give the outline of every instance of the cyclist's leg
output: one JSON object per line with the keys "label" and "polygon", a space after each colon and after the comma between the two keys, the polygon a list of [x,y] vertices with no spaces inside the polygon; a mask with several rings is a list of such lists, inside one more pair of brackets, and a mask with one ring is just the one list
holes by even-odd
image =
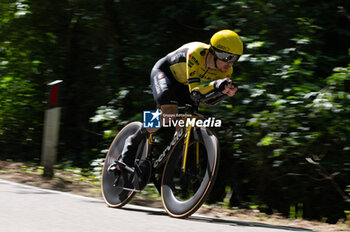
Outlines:
{"label": "cyclist's leg", "polygon": [[[133,166],[133,164],[137,150],[137,144],[139,144],[143,139],[147,138],[150,134],[150,133],[154,133],[158,131],[160,129],[158,128],[144,128],[142,127],[138,130],[137,130],[135,134],[130,136],[126,139],[124,147],[122,153],[122,160],[125,164],[129,166]],[[174,119],[176,116],[178,112],[178,105],[176,104],[162,104],[164,105],[160,105],[161,111],[161,123],[163,123],[163,119],[164,117],[164,122],[168,124],[170,120]]]}
{"label": "cyclist's leg", "polygon": [[158,108],[160,108],[162,113],[162,123],[164,122],[169,125],[169,121],[175,118],[178,114],[178,106],[183,106],[187,104],[191,104],[190,94],[188,86],[181,83],[176,80],[173,76],[169,68],[169,64],[167,62],[165,58],[159,60],[153,69],[151,75],[151,85],[154,98],[157,104]]}
{"label": "cyclist's leg", "polygon": [[177,86],[179,84],[172,75],[170,71],[167,67],[166,61],[164,58],[157,62],[151,73],[151,85],[153,96],[158,108],[160,108],[161,112],[161,121],[163,125],[163,122],[168,123],[171,119],[175,118],[177,114],[178,102],[178,95],[181,95],[182,93],[178,91]]}
{"label": "cyclist's leg", "polygon": [[135,134],[134,134],[130,136],[126,139],[124,147],[121,155],[122,159],[122,163],[123,161],[127,166],[131,167],[133,166],[138,146],[136,145],[140,144],[141,141],[149,136],[149,132],[146,130],[147,129],[142,127],[136,131]]}
{"label": "cyclist's leg", "polygon": [[[153,95],[159,109],[161,109],[162,115],[176,115],[177,111],[177,106],[176,97],[172,88],[173,82],[164,71],[159,68],[164,64],[165,60],[161,59],[153,68],[151,74],[151,84]],[[122,159],[120,162],[124,162],[128,167],[133,166],[137,150],[137,145],[144,139],[148,137],[150,133],[155,133],[160,128],[144,128],[142,127],[133,135],[127,138],[121,155]],[[166,119],[165,118],[166,122],[171,119]]]}
{"label": "cyclist's leg", "polygon": [[[154,133],[158,131],[160,129],[158,128],[145,128],[141,127],[135,134],[130,136],[126,139],[124,147],[122,153],[122,162],[124,162],[128,167],[133,166],[133,164],[137,150],[137,144],[139,144],[143,139],[147,138],[150,134],[150,133]],[[178,105],[176,104],[165,104],[160,106],[161,110],[161,123],[163,123],[163,117],[165,123],[169,123],[168,122],[176,117],[178,110],[177,111]]]}

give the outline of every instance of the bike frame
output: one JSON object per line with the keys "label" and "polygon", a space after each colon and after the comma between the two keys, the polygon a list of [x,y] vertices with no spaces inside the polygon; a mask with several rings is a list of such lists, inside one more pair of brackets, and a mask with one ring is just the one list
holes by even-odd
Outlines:
{"label": "bike frame", "polygon": [[[183,167],[183,171],[185,170],[187,155],[191,133],[191,131],[195,128],[190,125],[187,127],[183,127],[178,131],[169,144],[164,150],[158,158],[152,163],[153,170],[157,170],[166,162],[173,150],[181,139],[185,138],[184,141],[184,151]],[[148,145],[149,147],[147,157],[152,157],[151,154],[152,149],[151,149],[154,142],[153,139],[153,134],[150,134],[150,136],[148,140]],[[190,119],[196,119],[200,117],[198,114],[190,115]],[[197,163],[199,163],[198,143],[197,146]]]}
{"label": "bike frame", "polygon": [[[182,171],[185,172],[186,168],[187,158],[187,154],[189,146],[191,134],[196,127],[194,127],[190,124],[189,126],[181,127],[174,136],[172,140],[157,159],[152,163],[152,148],[154,143],[153,136],[152,132],[149,137],[147,142],[148,147],[147,151],[146,158],[150,160],[152,164],[152,171],[151,176],[154,183],[160,194],[160,186],[159,181],[156,177],[155,174],[166,162],[169,158],[173,151],[180,141],[184,138],[183,154],[184,154],[182,162]],[[196,142],[196,165],[199,166],[199,144],[200,143]],[[200,118],[204,118],[203,116],[197,113],[193,113],[193,115],[189,116],[190,120]],[[185,117],[186,120],[189,117]]]}
{"label": "bike frame", "polygon": [[[191,133],[195,132],[196,125],[194,128],[191,124],[188,126],[182,127],[174,136],[172,140],[159,156],[153,163],[152,160],[152,146],[154,142],[153,138],[153,134],[152,132],[146,142],[148,147],[146,155],[146,159],[150,159],[152,166],[152,171],[151,175],[156,185],[157,181],[155,177],[155,173],[163,166],[168,159],[172,152],[174,148],[178,145],[179,141],[184,138],[183,155],[184,153],[182,164],[182,170],[185,174],[186,170],[187,158],[188,149],[190,141]],[[178,109],[185,112],[186,117],[185,115],[184,119],[190,118],[190,120],[200,118],[205,119],[205,117],[198,113],[198,107],[200,103],[206,105],[216,105],[228,96],[216,91],[214,91],[207,94],[208,95],[201,96],[201,100],[198,99],[194,105],[187,105],[183,107],[179,107]],[[196,142],[196,162],[197,168],[199,165],[199,142]],[[193,137],[198,138],[195,133]],[[156,186],[158,190],[159,190],[159,186]]]}

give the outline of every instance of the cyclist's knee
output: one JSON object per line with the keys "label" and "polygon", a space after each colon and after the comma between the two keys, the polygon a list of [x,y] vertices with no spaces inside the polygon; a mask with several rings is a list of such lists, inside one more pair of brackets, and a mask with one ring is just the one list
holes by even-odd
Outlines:
{"label": "cyclist's knee", "polygon": [[150,133],[154,133],[158,131],[160,129],[158,128],[146,128],[147,132]]}
{"label": "cyclist's knee", "polygon": [[[161,119],[162,117],[161,121],[163,125],[163,122],[168,123],[169,123],[170,120],[175,119],[178,112],[178,105],[174,104],[167,104],[165,105],[161,105],[161,114],[162,112]],[[146,128],[146,130],[150,133],[154,133],[158,131],[160,129],[158,128]]]}
{"label": "cyclist's knee", "polygon": [[178,106],[175,104],[166,104],[168,105],[163,105],[161,106],[162,118],[162,122],[168,123],[170,120],[175,119],[178,112]]}

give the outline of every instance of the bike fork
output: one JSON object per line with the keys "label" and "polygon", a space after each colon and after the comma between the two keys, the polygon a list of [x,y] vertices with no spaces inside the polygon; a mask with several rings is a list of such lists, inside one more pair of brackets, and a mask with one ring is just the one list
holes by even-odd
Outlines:
{"label": "bike fork", "polygon": [[199,147],[198,136],[196,130],[191,126],[190,125],[187,129],[184,142],[184,146],[182,168],[182,172],[184,173],[186,172],[186,168],[188,152],[189,143],[190,143],[191,132],[193,132],[193,136],[195,141],[196,141],[196,166],[198,169],[199,165]]}

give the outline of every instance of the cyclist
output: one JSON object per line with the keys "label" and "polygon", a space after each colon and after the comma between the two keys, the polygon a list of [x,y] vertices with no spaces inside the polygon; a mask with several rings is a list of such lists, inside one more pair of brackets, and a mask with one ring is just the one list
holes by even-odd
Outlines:
{"label": "cyclist", "polygon": [[[230,79],[233,69],[233,63],[237,61],[243,52],[243,44],[238,34],[231,30],[223,30],[214,34],[210,40],[210,44],[195,42],[188,43],[167,55],[158,61],[153,68],[151,74],[151,84],[154,98],[162,115],[176,115],[178,106],[183,106],[192,102],[191,95],[191,91],[198,91],[202,94],[206,94],[212,91],[219,91],[231,97],[235,95],[237,88]],[[158,130],[154,128],[141,128],[133,135],[127,138],[122,153],[122,159],[108,169],[119,169],[119,165],[125,165],[132,167],[134,162],[137,146],[142,140]],[[172,118],[168,117],[163,119],[167,122]]]}

